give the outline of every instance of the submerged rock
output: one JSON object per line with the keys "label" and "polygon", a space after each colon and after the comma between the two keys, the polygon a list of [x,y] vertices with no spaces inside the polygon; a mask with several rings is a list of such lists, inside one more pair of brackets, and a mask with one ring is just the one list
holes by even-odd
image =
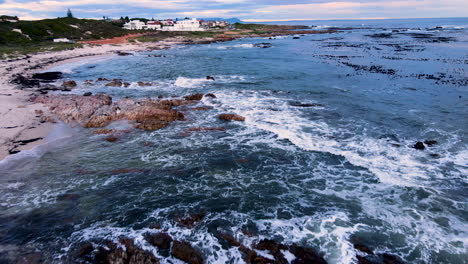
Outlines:
{"label": "submerged rock", "polygon": [[200,251],[192,247],[190,243],[183,241],[174,241],[171,251],[171,255],[190,264],[202,264],[204,263],[202,255]]}
{"label": "submerged rock", "polygon": [[206,80],[210,80],[215,81],[215,78],[211,76],[206,76]]}
{"label": "submerged rock", "polygon": [[423,142],[418,142],[412,147],[418,150],[425,150],[426,147],[425,146]]}
{"label": "submerged rock", "polygon": [[239,115],[233,114],[222,114],[218,116],[220,120],[229,121],[245,121],[245,118]]}

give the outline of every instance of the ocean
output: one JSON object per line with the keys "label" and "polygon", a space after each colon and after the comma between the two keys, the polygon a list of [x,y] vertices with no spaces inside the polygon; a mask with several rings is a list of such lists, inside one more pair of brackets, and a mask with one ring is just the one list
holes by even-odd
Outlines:
{"label": "ocean", "polygon": [[[98,58],[61,65],[55,68],[80,85],[70,93],[103,92],[117,98],[134,97],[183,96],[196,93],[213,93],[217,98],[204,98],[201,103],[213,108],[206,111],[186,111],[186,119],[154,132],[136,131],[123,135],[119,142],[109,143],[88,129],[59,124],[49,139],[51,143],[0,162],[0,261],[40,251],[48,263],[80,263],[75,251],[82,243],[90,241],[98,245],[107,239],[116,241],[122,236],[134,239],[137,245],[152,252],[164,263],[183,263],[149,245],[143,236],[149,232],[160,232],[151,227],[156,224],[175,239],[189,242],[201,252],[206,263],[244,263],[242,252],[222,242],[219,234],[230,234],[246,246],[266,238],[287,245],[295,244],[316,249],[330,263],[358,263],[358,257],[367,255],[354,247],[357,242],[371,248],[375,254],[389,253],[408,263],[466,263],[468,256],[468,236],[467,232],[468,156],[467,138],[468,124],[468,19],[464,18],[427,19],[322,21],[283,22],[283,24],[303,24],[317,30],[337,28],[338,33],[266,38],[250,38],[204,45],[182,45],[172,49],[141,52],[133,56]],[[100,78],[119,78],[132,84],[128,88],[84,85],[85,80]],[[205,217],[192,228],[181,226],[177,219],[191,214],[201,214]],[[220,113],[235,113],[246,118],[245,122],[224,122],[217,119]],[[222,127],[226,130],[185,133],[192,127]],[[426,142],[424,151],[413,148],[417,141]],[[111,127],[126,129],[128,124],[120,121]],[[152,86],[140,87],[137,81],[152,82]],[[269,48],[259,47],[258,43],[268,43]],[[258,253],[268,257],[268,251]]]}

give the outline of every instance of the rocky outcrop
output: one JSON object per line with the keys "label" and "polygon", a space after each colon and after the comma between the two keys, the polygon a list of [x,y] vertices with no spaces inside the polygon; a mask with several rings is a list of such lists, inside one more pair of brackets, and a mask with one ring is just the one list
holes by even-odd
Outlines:
{"label": "rocky outcrop", "polygon": [[239,115],[233,114],[222,114],[218,116],[220,120],[229,121],[245,121],[245,118]]}
{"label": "rocky outcrop", "polygon": [[190,243],[183,241],[174,241],[171,251],[171,255],[190,264],[202,264],[204,263],[202,255],[200,251],[192,247]]}
{"label": "rocky outcrop", "polygon": [[159,260],[151,253],[144,250],[140,248],[135,245],[133,240],[129,238],[122,238],[118,241],[123,247],[109,241],[106,243],[106,247],[100,247],[98,248],[93,260],[91,262],[95,263],[118,264],[142,264],[140,263],[149,264],[160,264]]}
{"label": "rocky outcrop", "polygon": [[149,234],[145,234],[145,239],[152,245],[160,249],[165,250],[169,249],[173,240],[171,236],[170,236],[166,233],[161,233],[153,234],[147,233]]}
{"label": "rocky outcrop", "polygon": [[105,86],[110,87],[122,87],[123,85],[123,84],[122,80],[116,79],[113,80],[105,85]]}
{"label": "rocky outcrop", "polygon": [[189,228],[193,228],[198,222],[202,221],[205,216],[205,214],[201,213],[197,213],[195,214],[191,214],[187,217],[183,218],[178,218],[176,221],[181,225]]}
{"label": "rocky outcrop", "polygon": [[42,103],[50,107],[51,111],[62,121],[66,123],[77,123],[86,128],[100,128],[109,125],[111,122],[121,120],[128,120],[132,122],[134,127],[145,130],[156,130],[165,127],[175,120],[184,120],[184,115],[177,111],[171,109],[172,104],[167,102],[149,99],[143,99],[139,100],[126,98],[113,102],[111,97],[106,95],[99,95],[86,96],[74,95],[41,95],[31,100],[36,103]]}

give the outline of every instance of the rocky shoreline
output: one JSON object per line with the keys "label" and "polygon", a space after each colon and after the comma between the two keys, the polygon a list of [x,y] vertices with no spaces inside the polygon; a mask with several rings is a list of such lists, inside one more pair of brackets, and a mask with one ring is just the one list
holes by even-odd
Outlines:
{"label": "rocky shoreline", "polygon": [[[51,86],[43,79],[34,78],[33,74],[59,64],[96,57],[121,56],[128,56],[136,52],[152,50],[167,49],[177,45],[209,44],[209,43],[230,41],[241,38],[254,37],[274,38],[275,36],[334,33],[336,30],[318,31],[307,30],[297,31],[292,31],[288,28],[266,33],[232,32],[224,32],[213,37],[191,38],[182,36],[169,38],[161,41],[146,43],[120,43],[120,45],[88,45],[78,49],[28,55],[14,59],[4,60],[0,68],[0,115],[2,119],[2,125],[0,129],[0,161],[10,155],[33,148],[47,142],[47,136],[53,128],[53,122],[47,122],[53,120],[53,115],[42,103],[40,99],[30,100],[31,97],[35,97],[39,94],[46,94],[50,91],[68,91],[74,86],[73,81],[60,87]],[[269,48],[268,43],[260,43],[259,48]]]}

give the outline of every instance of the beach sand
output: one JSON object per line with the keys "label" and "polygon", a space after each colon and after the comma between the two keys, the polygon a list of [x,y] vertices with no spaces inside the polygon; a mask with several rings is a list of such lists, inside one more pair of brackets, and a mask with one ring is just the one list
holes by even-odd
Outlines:
{"label": "beach sand", "polygon": [[54,124],[47,122],[41,121],[41,116],[48,116],[48,109],[40,104],[33,104],[28,100],[37,92],[32,89],[24,90],[18,89],[15,84],[9,83],[17,73],[27,77],[36,72],[48,71],[47,69],[60,64],[87,59],[98,56],[115,56],[117,52],[127,52],[142,51],[150,49],[170,47],[178,43],[175,39],[156,43],[147,44],[137,43],[136,44],[122,43],[118,45],[86,45],[82,48],[75,49],[56,52],[50,52],[42,53],[26,56],[12,60],[5,60],[0,62],[0,161],[9,155],[18,151],[28,150],[46,142],[46,137],[52,129]]}

